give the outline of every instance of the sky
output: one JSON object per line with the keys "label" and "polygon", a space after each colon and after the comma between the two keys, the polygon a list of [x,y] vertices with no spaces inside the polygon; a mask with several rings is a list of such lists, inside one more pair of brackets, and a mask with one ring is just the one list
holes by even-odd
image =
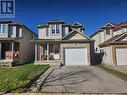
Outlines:
{"label": "sky", "polygon": [[127,0],[15,0],[16,6],[16,11],[15,18],[11,19],[14,20],[15,20],[23,24],[24,24],[36,33],[37,33],[37,29],[36,28],[38,24],[44,23],[49,20],[63,20],[67,23],[71,23],[78,22],[82,24],[84,26],[85,30],[84,34],[88,36],[89,36],[93,33],[99,28],[109,22],[118,23],[125,21],[127,21]]}

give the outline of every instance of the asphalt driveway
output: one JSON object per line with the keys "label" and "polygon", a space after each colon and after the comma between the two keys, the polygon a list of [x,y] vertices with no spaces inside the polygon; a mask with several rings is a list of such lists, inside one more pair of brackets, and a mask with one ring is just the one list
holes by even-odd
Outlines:
{"label": "asphalt driveway", "polygon": [[115,76],[112,75],[108,73],[97,67],[93,66],[64,66],[60,69],[55,69],[50,75],[42,87],[41,91],[44,92],[60,92],[77,93],[127,93],[127,82],[120,79]]}

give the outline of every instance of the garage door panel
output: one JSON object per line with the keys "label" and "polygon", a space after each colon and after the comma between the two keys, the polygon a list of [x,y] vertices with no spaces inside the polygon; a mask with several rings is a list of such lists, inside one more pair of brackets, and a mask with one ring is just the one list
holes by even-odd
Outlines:
{"label": "garage door panel", "polygon": [[65,65],[88,65],[88,61],[87,63],[88,60],[87,59],[87,49],[85,48],[78,48],[74,49],[76,48],[72,48],[70,49],[65,49]]}
{"label": "garage door panel", "polygon": [[117,65],[127,65],[127,48],[117,48],[116,51],[116,57]]}

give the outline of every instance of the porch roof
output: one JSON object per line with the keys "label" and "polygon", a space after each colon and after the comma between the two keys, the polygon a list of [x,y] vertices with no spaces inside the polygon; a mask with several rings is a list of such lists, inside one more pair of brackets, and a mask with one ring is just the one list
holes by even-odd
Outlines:
{"label": "porch roof", "polygon": [[32,42],[37,43],[65,43],[63,42],[69,43],[74,42],[78,42],[81,43],[79,42],[83,43],[82,42],[86,43],[89,42],[93,42],[93,40],[81,39],[76,40],[78,39],[75,40],[69,40],[55,39],[36,39],[32,40]]}
{"label": "porch roof", "polygon": [[8,38],[0,38],[0,42],[13,42],[18,40],[22,38],[23,37],[16,37],[12,38],[10,37]]}

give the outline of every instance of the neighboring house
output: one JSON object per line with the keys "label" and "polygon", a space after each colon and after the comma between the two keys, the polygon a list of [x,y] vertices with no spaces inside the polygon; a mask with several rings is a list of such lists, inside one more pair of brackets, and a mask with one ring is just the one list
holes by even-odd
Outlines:
{"label": "neighboring house", "polygon": [[99,47],[98,45],[113,37],[114,36],[113,32],[113,28],[114,29],[119,25],[111,23],[108,23],[102,27],[97,31],[90,36],[90,39],[91,37],[94,41],[95,39],[94,47],[95,53],[99,53],[102,52]]}
{"label": "neighboring house", "polygon": [[124,22],[119,24],[115,24],[109,23],[107,24],[98,31],[91,35],[91,38],[95,40],[94,48],[95,50],[95,59],[98,63],[98,61],[97,59],[101,60],[99,62],[100,62],[111,65],[127,65],[127,22]]}
{"label": "neighboring house", "polygon": [[9,66],[21,64],[31,62],[34,58],[34,47],[33,43],[30,42],[30,40],[32,40],[35,36],[36,38],[36,34],[35,34],[29,29],[24,25],[21,24],[16,22],[17,21],[5,20],[0,20],[0,63],[1,65],[5,65]]}
{"label": "neighboring house", "polygon": [[121,34],[119,34],[115,36],[103,43],[99,45],[102,50],[103,48],[103,58],[102,63],[108,64],[111,65],[127,65],[127,31]]}
{"label": "neighboring house", "polygon": [[127,21],[120,23],[117,27],[113,29],[113,34],[114,36],[120,34],[121,34],[127,31]]}
{"label": "neighboring house", "polygon": [[67,24],[63,21],[59,20],[50,20],[52,21],[48,21],[48,22],[38,26],[38,33],[39,37],[33,41],[35,44],[35,64],[43,64],[58,65],[62,64],[63,65],[89,65],[91,64],[93,49],[93,43],[94,41],[90,38],[86,36],[83,34],[84,30],[82,25],[81,24],[77,22],[73,24]]}

